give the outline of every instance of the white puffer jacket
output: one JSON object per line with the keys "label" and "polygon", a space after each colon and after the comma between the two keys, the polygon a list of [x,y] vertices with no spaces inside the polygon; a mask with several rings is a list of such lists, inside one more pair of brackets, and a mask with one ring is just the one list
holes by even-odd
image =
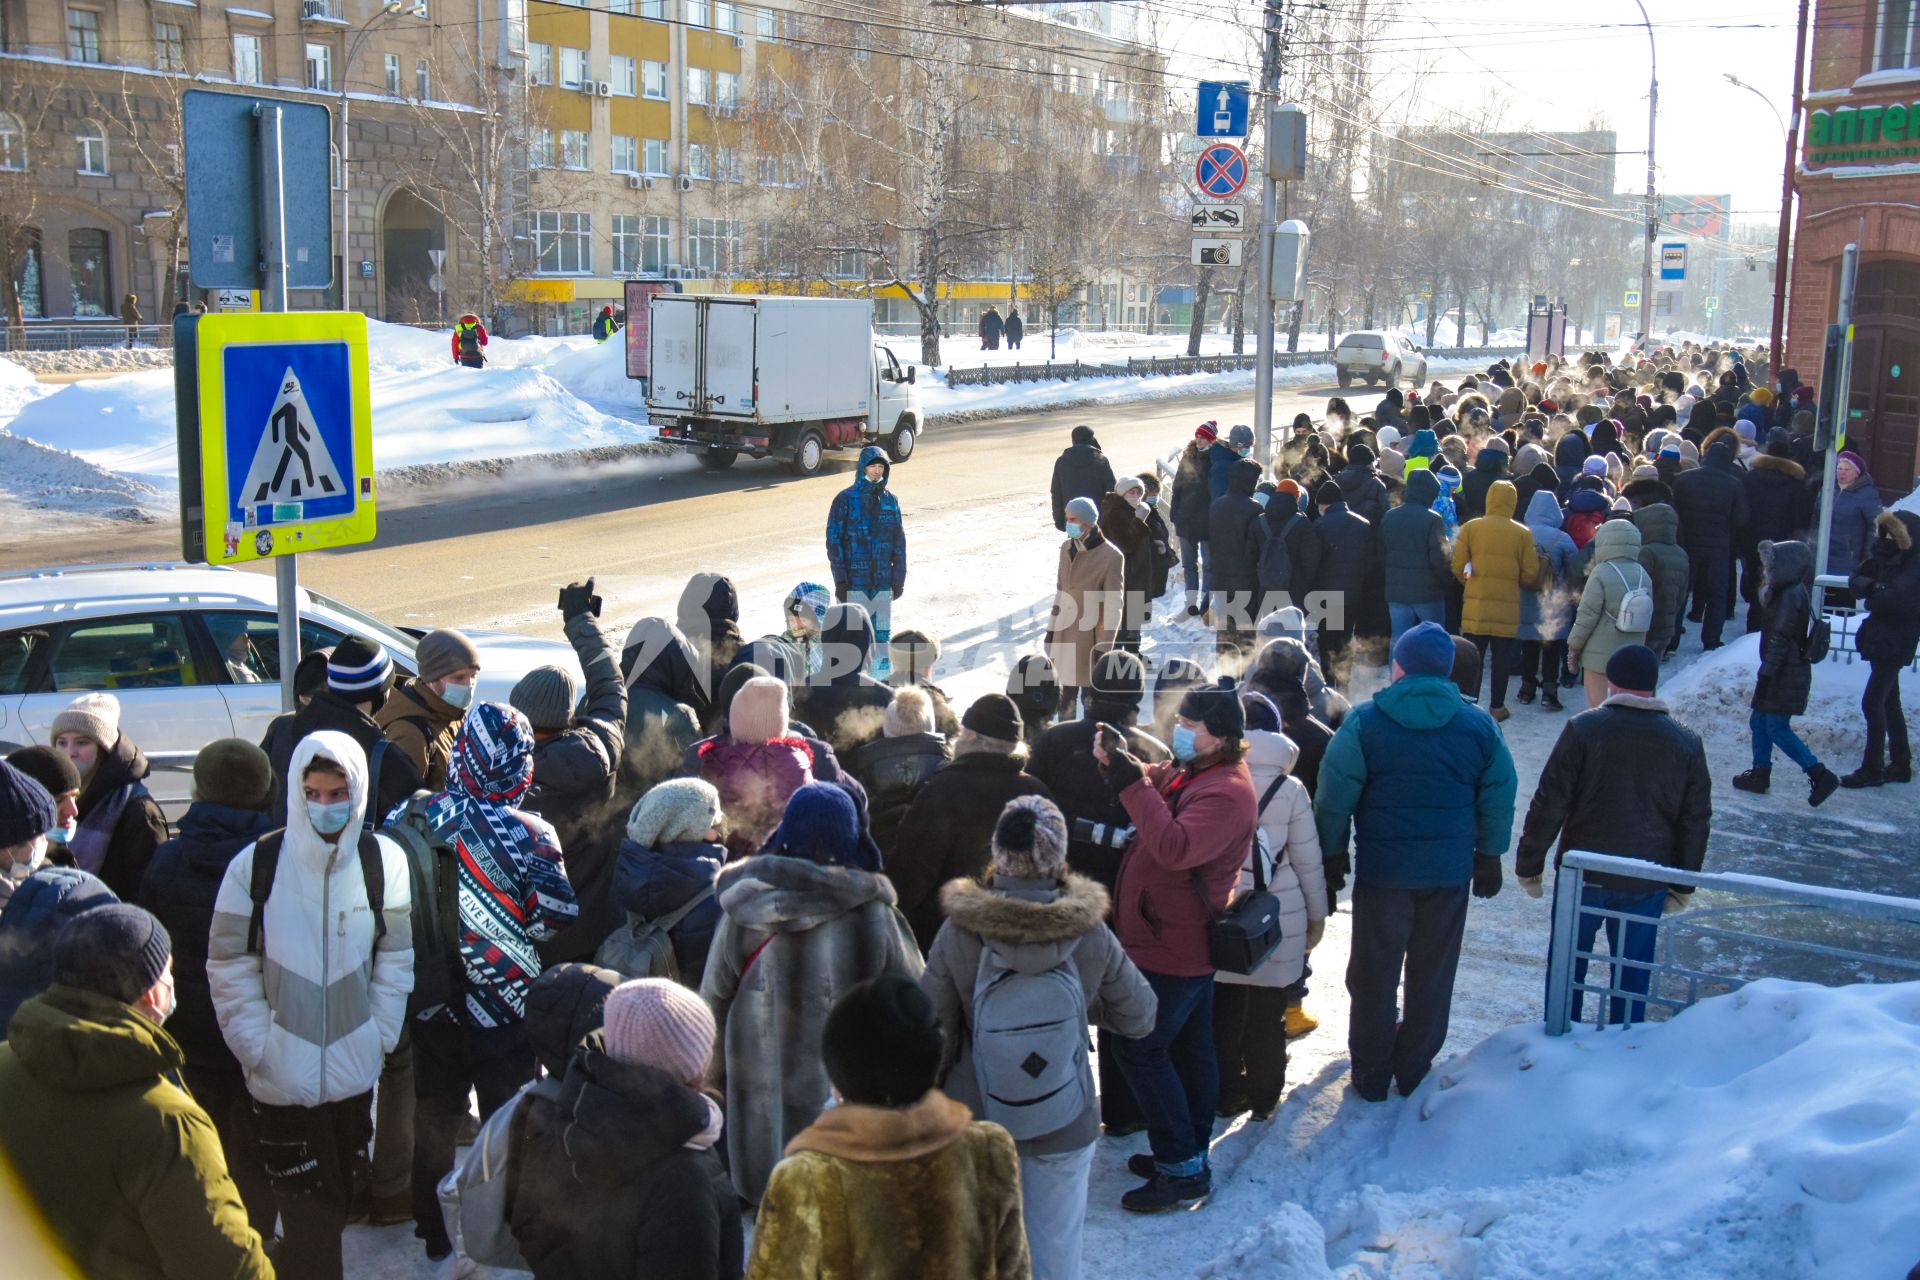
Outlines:
{"label": "white puffer jacket", "polygon": [[[1260,814],[1259,831],[1265,852],[1269,889],[1279,900],[1281,911],[1281,941],[1264,963],[1250,975],[1216,972],[1217,982],[1286,988],[1303,977],[1308,922],[1325,919],[1328,905],[1322,856],[1311,802],[1303,784],[1290,773],[1298,757],[1298,746],[1280,732],[1247,731],[1249,768],[1256,797],[1264,797],[1276,779],[1285,779]],[[1254,888],[1251,857],[1242,872],[1237,892]]]}
{"label": "white puffer jacket", "polygon": [[[410,884],[406,855],[392,840],[377,836],[383,857],[385,934],[378,942],[356,846],[367,801],[367,764],[359,746],[345,734],[320,730],[299,742],[288,767],[288,824],[263,918],[262,955],[247,952],[254,846],[245,847],[230,863],[219,890],[209,941],[207,969],[212,998],[224,1038],[242,1066],[251,1095],[263,1104],[308,1107],[356,1097],[372,1089],[403,1028],[407,996],[413,985]],[[320,757],[338,763],[350,782],[351,817],[338,847],[323,840],[310,824],[302,776],[308,764]]]}

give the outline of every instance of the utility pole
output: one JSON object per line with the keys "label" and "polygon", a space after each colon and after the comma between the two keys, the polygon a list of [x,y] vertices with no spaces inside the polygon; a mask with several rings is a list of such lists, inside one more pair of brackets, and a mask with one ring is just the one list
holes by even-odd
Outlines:
{"label": "utility pole", "polygon": [[1257,353],[1255,407],[1255,457],[1264,470],[1272,459],[1272,409],[1275,353],[1275,329],[1271,282],[1274,242],[1278,226],[1278,194],[1274,174],[1278,151],[1277,112],[1283,53],[1282,39],[1286,0],[1265,0],[1263,11],[1263,60],[1260,102],[1265,124],[1262,160],[1262,210],[1259,234],[1256,288]]}
{"label": "utility pole", "polygon": [[1789,266],[1789,242],[1797,159],[1798,125],[1802,110],[1810,0],[1800,0],[1796,33],[1795,67],[1790,118],[1787,122],[1781,203],[1776,249],[1774,290],[1770,337],[1771,341],[1770,358],[1771,371],[1776,380],[1785,360],[1785,319]]}
{"label": "utility pole", "polygon": [[1821,478],[1818,531],[1815,558],[1816,579],[1812,596],[1813,617],[1821,617],[1825,589],[1817,580],[1828,572],[1833,510],[1838,491],[1837,474],[1838,457],[1850,417],[1851,370],[1853,346],[1852,321],[1858,262],[1858,244],[1848,243],[1843,251],[1836,323],[1840,342],[1829,344],[1829,354],[1839,358],[1827,360],[1820,373],[1820,384],[1831,389],[1831,418],[1818,424],[1817,431],[1825,432],[1824,468]]}
{"label": "utility pole", "polygon": [[1641,337],[1643,342],[1650,340],[1654,308],[1653,271],[1655,244],[1659,221],[1655,188],[1655,135],[1657,124],[1657,54],[1653,27],[1642,0],[1635,0],[1647,31],[1650,57],[1648,141],[1646,151],[1645,238],[1641,298]]}

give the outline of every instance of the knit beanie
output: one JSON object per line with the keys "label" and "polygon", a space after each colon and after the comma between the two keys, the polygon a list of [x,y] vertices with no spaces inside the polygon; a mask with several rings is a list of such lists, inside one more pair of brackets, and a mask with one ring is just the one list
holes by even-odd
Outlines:
{"label": "knit beanie", "polygon": [[6,762],[22,773],[40,783],[56,801],[61,795],[79,792],[83,782],[77,769],[65,754],[45,745],[35,745],[18,749],[6,757]]}
{"label": "knit beanie", "polygon": [[1145,666],[1139,656],[1126,650],[1114,649],[1103,654],[1095,662],[1091,683],[1093,695],[1102,702],[1137,704],[1145,690],[1146,682]]}
{"label": "knit beanie", "polygon": [[801,582],[787,596],[784,607],[787,615],[804,612],[811,616],[816,625],[823,620],[826,612],[833,602],[831,592],[823,585],[810,582]]}
{"label": "knit beanie", "polygon": [[1216,685],[1189,690],[1182,699],[1176,712],[1181,718],[1201,723],[1212,736],[1229,741],[1243,737],[1246,728],[1244,711],[1230,678],[1222,677]]}
{"label": "knit beanie", "polygon": [[238,738],[222,738],[209,743],[196,755],[193,765],[193,796],[195,800],[238,809],[265,811],[270,807],[274,783],[273,769],[267,755],[254,743]]}
{"label": "knit beanie", "polygon": [[1364,443],[1354,443],[1347,451],[1348,464],[1369,468],[1376,462],[1377,456],[1372,448]]}
{"label": "knit beanie", "polygon": [[828,1078],[846,1103],[891,1108],[907,1107],[919,1101],[935,1084],[944,1052],[941,1025],[930,1000],[917,983],[894,971],[849,986],[829,1010],[822,1033],[821,1054]]}
{"label": "knit beanie", "polygon": [[992,864],[995,871],[1014,878],[1034,880],[1059,880],[1066,872],[1068,830],[1064,816],[1052,801],[1042,796],[1028,795],[1008,801],[997,820],[991,839]]}
{"label": "knit beanie", "polygon": [[1243,446],[1251,449],[1254,443],[1254,435],[1252,427],[1244,424],[1240,424],[1232,427],[1229,434],[1229,444],[1237,449]]}
{"label": "knit beanie", "polygon": [[896,689],[884,717],[883,737],[894,738],[935,731],[936,725],[931,697],[921,687],[909,685]]}
{"label": "knit beanie", "polygon": [[1049,658],[1044,654],[1028,654],[1019,659],[1009,677],[1006,693],[1023,715],[1038,720],[1050,718],[1058,706],[1060,693],[1057,676]]}
{"label": "knit beanie", "polygon": [[1591,454],[1582,462],[1582,470],[1584,474],[1604,477],[1608,473],[1607,455],[1601,454]]}
{"label": "knit beanie", "polygon": [[617,971],[577,961],[548,967],[531,984],[524,1000],[524,1023],[529,1041],[541,1066],[555,1079],[562,1077],[573,1051],[589,1036],[603,1029],[603,1010],[606,999],[624,979]]}
{"label": "knit beanie", "polygon": [[168,932],[154,916],[136,905],[115,903],[84,912],[67,923],[53,942],[53,982],[104,995],[128,1004],[138,1001],[164,975],[172,952]]}
{"label": "knit beanie", "polygon": [[647,791],[631,810],[626,829],[627,837],[640,847],[653,848],[672,843],[703,842],[710,830],[724,827],[722,802],[717,789],[702,779],[684,778],[660,782]]}
{"label": "knit beanie", "polygon": [[577,697],[577,686],[570,672],[555,666],[541,666],[530,671],[515,684],[509,695],[508,703],[525,715],[532,728],[541,731],[561,731],[570,726]]}
{"label": "knit beanie", "polygon": [[441,629],[430,632],[418,642],[415,653],[419,678],[425,682],[437,681],[466,668],[477,668],[480,664],[480,655],[473,643],[458,630]]}
{"label": "knit beanie", "polygon": [[603,1010],[605,1050],[610,1057],[623,1064],[655,1068],[679,1083],[696,1086],[705,1078],[717,1035],[714,1015],[699,994],[668,978],[644,978],[622,983],[606,999]]}
{"label": "knit beanie", "polygon": [[1453,639],[1441,625],[1431,622],[1422,622],[1408,630],[1392,645],[1391,660],[1408,675],[1446,675],[1451,671],[1454,659]]}
{"label": "knit beanie", "polygon": [[1212,444],[1217,438],[1217,429],[1212,422],[1199,424],[1195,431],[1195,440],[1205,444]]}
{"label": "knit beanie", "polygon": [[728,708],[728,734],[737,743],[761,743],[788,736],[787,687],[781,681],[768,677],[756,677],[746,681],[735,694]]}
{"label": "knit beanie", "polygon": [[1338,484],[1331,480],[1325,480],[1317,487],[1314,493],[1314,500],[1317,505],[1328,506],[1341,502],[1343,498],[1343,494]]}
{"label": "knit beanie", "polygon": [[1658,656],[1648,646],[1641,644],[1628,644],[1617,649],[1610,657],[1605,668],[1607,682],[1618,689],[1651,694],[1657,689],[1660,664]]}
{"label": "knit beanie", "polygon": [[1261,693],[1249,691],[1241,695],[1241,699],[1247,731],[1281,732],[1282,726],[1278,710],[1272,701]]}
{"label": "knit beanie", "polygon": [[1018,742],[1022,740],[1024,726],[1019,707],[1007,695],[987,694],[976,700],[965,713],[962,719],[962,726],[984,737],[1006,742]]}
{"label": "knit beanie", "polygon": [[1403,438],[1402,431],[1391,425],[1380,427],[1376,433],[1378,443],[1382,449],[1393,449]]}
{"label": "knit beanie", "polygon": [[45,835],[55,822],[57,809],[52,795],[36,780],[8,763],[0,762],[0,848],[19,846]]}
{"label": "knit beanie", "polygon": [[888,643],[889,654],[896,672],[917,677],[931,674],[941,655],[941,645],[934,639],[916,628],[893,633]]}
{"label": "knit beanie", "polygon": [[1792,446],[1792,434],[1784,428],[1774,428],[1769,431],[1765,441],[1764,452],[1771,457],[1785,458],[1789,456]]}
{"label": "knit beanie", "polygon": [[349,636],[335,647],[327,662],[326,684],[329,689],[354,701],[377,699],[385,693],[393,673],[391,660],[383,647],[357,636]]}
{"label": "knit beanie", "polygon": [[1659,473],[1656,467],[1651,464],[1643,463],[1634,467],[1630,479],[1637,481],[1647,480],[1656,482],[1659,478]]}
{"label": "knit beanie", "polygon": [[1085,497],[1077,497],[1066,503],[1065,512],[1067,519],[1078,521],[1085,530],[1091,531],[1097,527],[1099,518],[1099,508],[1092,499]]}
{"label": "knit beanie", "polygon": [[766,843],[768,852],[804,859],[819,865],[858,866],[869,860],[873,851],[867,848],[858,810],[848,792],[835,784],[814,782],[801,786],[789,798],[779,826]]}
{"label": "knit beanie", "polygon": [[113,747],[119,739],[121,708],[117,698],[107,693],[89,693],[77,698],[53,718],[49,739],[56,739],[63,733],[80,733],[95,742],[104,750]]}

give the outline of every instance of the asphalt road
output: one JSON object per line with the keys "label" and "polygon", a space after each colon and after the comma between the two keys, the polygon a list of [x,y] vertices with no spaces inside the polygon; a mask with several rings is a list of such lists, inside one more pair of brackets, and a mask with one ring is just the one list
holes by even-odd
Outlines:
{"label": "asphalt road", "polygon": [[[556,586],[588,572],[624,586],[622,598],[668,614],[689,572],[774,561],[802,544],[816,555],[831,499],[851,478],[854,454],[834,454],[822,474],[802,480],[775,463],[743,460],[726,472],[707,472],[688,459],[646,460],[587,473],[542,478],[524,473],[413,492],[380,512],[380,534],[372,545],[343,551],[305,553],[299,558],[302,583],[399,624],[424,626],[513,624],[556,634],[560,624],[549,608]],[[987,422],[929,428],[909,461],[894,470],[892,484],[912,525],[1047,492],[1052,464],[1075,424],[1091,424],[1116,469],[1141,470],[1188,439],[1195,423],[1251,421],[1252,395],[1245,393],[1116,406],[1045,411]],[[0,572],[64,563],[100,563],[178,559],[177,525],[131,526],[0,547]],[[1283,425],[1298,411],[1320,412],[1337,387],[1289,389],[1275,397],[1274,420]]]}

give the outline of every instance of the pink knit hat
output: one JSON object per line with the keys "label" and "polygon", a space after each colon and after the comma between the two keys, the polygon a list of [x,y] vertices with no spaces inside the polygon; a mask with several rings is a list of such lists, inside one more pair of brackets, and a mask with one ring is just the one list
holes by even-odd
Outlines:
{"label": "pink knit hat", "polygon": [[781,680],[765,676],[748,679],[735,694],[728,710],[728,734],[735,742],[760,743],[787,736],[789,728],[786,684]]}
{"label": "pink knit hat", "polygon": [[705,1001],[697,993],[667,978],[647,978],[624,982],[607,997],[604,1008],[604,1042],[607,1053],[620,1063],[653,1067],[679,1082],[697,1086],[706,1075],[716,1041],[716,1022]]}

